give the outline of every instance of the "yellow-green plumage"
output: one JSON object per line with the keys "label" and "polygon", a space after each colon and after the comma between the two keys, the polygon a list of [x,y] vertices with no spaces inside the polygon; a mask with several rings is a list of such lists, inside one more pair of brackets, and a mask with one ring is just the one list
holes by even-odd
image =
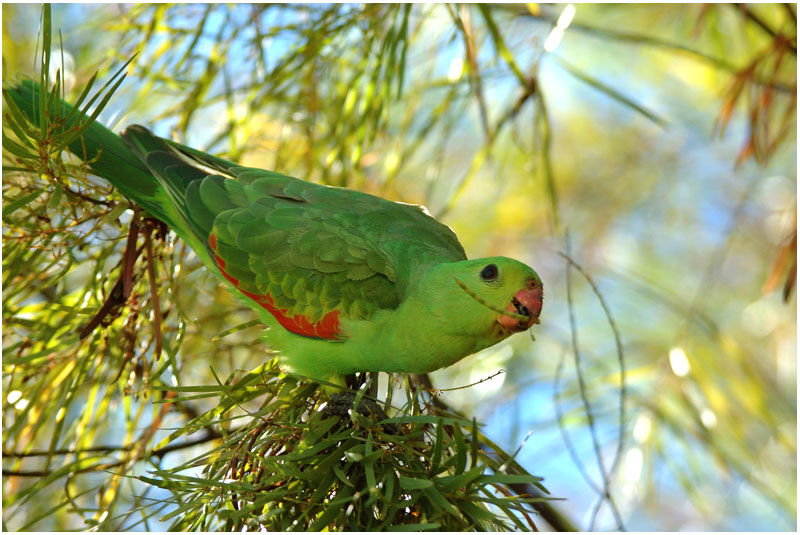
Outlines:
{"label": "yellow-green plumage", "polygon": [[[454,233],[417,206],[397,203],[351,190],[318,185],[269,171],[243,167],[157,137],[139,125],[127,128],[120,137],[95,122],[69,149],[88,161],[93,172],[102,176],[156,217],[164,221],[200,255],[207,267],[225,281],[267,324],[266,341],[280,351],[282,364],[290,371],[323,380],[358,371],[427,372],[449,364],[531,326],[541,310],[541,281],[531,267],[504,257],[468,260]],[[27,82],[7,91],[17,104],[28,115],[33,117],[36,87]],[[516,317],[495,312],[507,310]]]}

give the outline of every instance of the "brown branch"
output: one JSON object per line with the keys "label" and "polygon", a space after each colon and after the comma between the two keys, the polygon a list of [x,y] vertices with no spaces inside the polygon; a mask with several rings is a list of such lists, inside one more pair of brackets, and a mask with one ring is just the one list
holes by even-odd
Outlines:
{"label": "brown branch", "polygon": [[502,128],[504,127],[505,123],[517,116],[526,102],[538,92],[538,85],[535,76],[532,75],[532,77],[528,79],[528,83],[524,90],[523,94],[519,97],[513,107],[510,108],[498,121],[493,132],[492,141],[496,138]]}
{"label": "brown branch", "polygon": [[125,252],[123,256],[123,271],[100,309],[90,321],[79,331],[79,338],[83,339],[90,335],[93,330],[104,323],[105,318],[126,303],[131,294],[134,275],[133,270],[135,263],[145,246],[144,245],[136,249],[136,244],[139,226],[138,219],[138,209],[135,209],[133,219],[129,230]]}
{"label": "brown branch", "polygon": [[149,225],[145,237],[145,243],[147,254],[147,269],[154,320],[154,327],[155,347],[153,356],[154,362],[160,358],[162,347],[162,318],[155,273],[152,243],[151,235],[156,226]]}
{"label": "brown branch", "polygon": [[[136,447],[132,444],[124,446],[100,446],[81,449],[62,449],[50,451],[36,450],[25,452],[13,452],[3,451],[2,456],[7,457],[14,457],[18,458],[57,455],[74,455],[95,452],[125,452],[130,451]],[[184,442],[154,449],[142,458],[156,457],[161,459],[167,454],[175,451],[188,448],[218,439],[223,436],[218,431],[208,428],[205,436]],[[2,469],[2,476],[35,477],[48,477],[53,471],[23,471]],[[101,469],[105,469],[120,465],[123,461],[94,465],[74,472],[81,473]],[[233,433],[239,430],[234,430]]]}
{"label": "brown branch", "polygon": [[106,201],[92,197],[83,193],[71,189],[62,185],[63,191],[69,195],[97,205],[103,205],[109,208],[113,208],[115,204],[114,201]]}
{"label": "brown branch", "polygon": [[[123,282],[124,274],[121,274],[111,291],[108,297],[98,312],[79,332],[79,338],[84,339],[98,326],[104,323],[106,316],[112,313],[126,302],[124,294]],[[142,253],[143,246],[134,252],[136,257]]]}
{"label": "brown branch", "polygon": [[74,455],[86,453],[95,453],[125,451],[129,450],[133,446],[98,446],[80,449],[55,449],[51,451],[43,450],[34,450],[23,452],[3,451],[1,456],[8,457],[24,458],[27,457],[52,456],[61,455]]}
{"label": "brown branch", "polygon": [[136,252],[136,245],[139,227],[139,212],[138,208],[134,208],[133,217],[130,224],[127,240],[126,249],[124,255],[122,281],[123,279],[123,297],[125,301],[129,298],[132,290],[133,274],[133,268],[138,255]]}
{"label": "brown branch", "polygon": [[780,39],[785,41],[787,46],[795,56],[797,52],[796,45],[792,45],[789,41],[789,36],[784,35],[781,33],[777,32],[773,29],[762,19],[747,7],[747,5],[742,3],[737,3],[736,5],[744,16],[755,24],[774,39]]}
{"label": "brown branch", "polygon": [[79,337],[81,340],[90,335],[95,328],[102,324],[106,317],[121,306],[125,301],[123,293],[123,279],[121,276],[112,288],[107,299],[92,319],[83,327],[79,330]]}
{"label": "brown branch", "polygon": [[2,476],[19,477],[46,477],[51,473],[48,471],[19,471],[2,469]]}
{"label": "brown branch", "polygon": [[469,16],[469,12],[463,4],[459,8],[463,14],[463,18],[448,3],[447,7],[454,21],[463,34],[465,48],[469,64],[469,78],[471,87],[478,103],[482,127],[486,138],[487,143],[491,140],[493,136],[490,129],[487,106],[483,92],[479,67],[477,61],[477,55],[475,49],[475,38]]}

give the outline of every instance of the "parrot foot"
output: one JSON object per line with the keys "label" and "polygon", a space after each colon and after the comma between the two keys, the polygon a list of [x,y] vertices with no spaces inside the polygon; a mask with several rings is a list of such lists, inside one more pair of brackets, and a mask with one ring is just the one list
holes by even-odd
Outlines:
{"label": "parrot foot", "polygon": [[[350,390],[346,390],[332,395],[323,410],[323,414],[327,417],[332,416],[346,417],[353,408],[357,392]],[[368,418],[374,418],[379,421],[389,418],[379,404],[372,400],[367,398],[362,398],[356,410],[360,414]],[[397,434],[399,429],[393,424],[388,424],[383,427],[390,433]]]}

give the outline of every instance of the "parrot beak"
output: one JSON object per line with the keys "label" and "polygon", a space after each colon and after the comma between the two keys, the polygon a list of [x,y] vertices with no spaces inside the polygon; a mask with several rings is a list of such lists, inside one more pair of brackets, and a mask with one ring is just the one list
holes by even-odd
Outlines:
{"label": "parrot beak", "polygon": [[521,332],[528,329],[535,323],[539,323],[538,319],[542,308],[543,300],[543,289],[540,281],[536,279],[529,279],[526,283],[526,287],[516,293],[507,307],[508,311],[527,316],[528,320],[519,320],[509,316],[501,315],[497,317],[497,322],[512,333]]}

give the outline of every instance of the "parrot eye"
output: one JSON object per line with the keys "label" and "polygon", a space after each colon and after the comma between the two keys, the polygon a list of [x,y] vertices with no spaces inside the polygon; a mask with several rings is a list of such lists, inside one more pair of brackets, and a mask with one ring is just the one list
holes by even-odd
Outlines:
{"label": "parrot eye", "polygon": [[498,275],[498,267],[494,264],[490,264],[483,268],[480,274],[481,278],[485,281],[493,281],[497,279]]}

